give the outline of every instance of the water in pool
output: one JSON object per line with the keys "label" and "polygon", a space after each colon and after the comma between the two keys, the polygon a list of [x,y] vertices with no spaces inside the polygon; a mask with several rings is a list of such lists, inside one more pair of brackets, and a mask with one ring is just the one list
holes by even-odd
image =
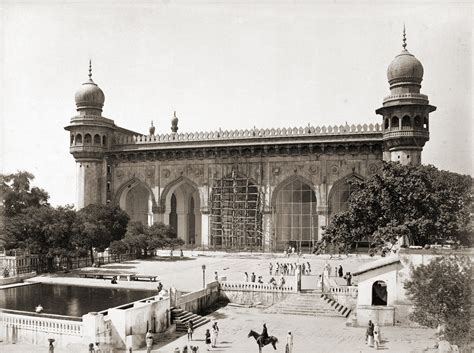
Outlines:
{"label": "water in pool", "polygon": [[146,290],[135,290],[119,288],[111,288],[89,287],[51,284],[42,284],[42,283],[4,289],[0,289],[0,308],[34,312],[36,305],[41,304],[44,309],[43,313],[50,314],[73,316],[79,317],[90,312],[96,312],[156,295],[156,291]]}

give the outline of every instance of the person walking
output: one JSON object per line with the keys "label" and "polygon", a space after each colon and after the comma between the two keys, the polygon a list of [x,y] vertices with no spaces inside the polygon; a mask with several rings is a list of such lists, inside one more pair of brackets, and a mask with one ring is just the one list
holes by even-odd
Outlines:
{"label": "person walking", "polygon": [[269,268],[269,273],[271,277],[272,275],[273,265],[270,261]]}
{"label": "person walking", "polygon": [[151,330],[150,330],[146,333],[145,340],[145,341],[147,349],[146,353],[151,353],[153,344],[153,335]]}
{"label": "person walking", "polygon": [[218,274],[216,271],[214,274],[214,280],[217,281],[218,281]]}
{"label": "person walking", "polygon": [[187,326],[187,331],[188,341],[192,341],[193,339],[192,337],[194,329],[194,325],[192,320],[189,320],[186,326]]}
{"label": "person walking", "polygon": [[366,344],[367,344],[371,347],[373,347],[374,343],[374,325],[370,319],[368,325],[366,332]]}
{"label": "person walking", "polygon": [[351,286],[352,284],[351,282],[352,276],[350,272],[347,272],[345,276],[344,277],[346,280],[346,284],[347,286]]}
{"label": "person walking", "polygon": [[286,342],[285,353],[292,353],[293,343],[293,336],[291,332],[292,331],[288,331]]}
{"label": "person walking", "polygon": [[205,341],[207,348],[208,352],[209,350],[209,346],[211,343],[211,334],[209,329],[206,329],[205,336]]}
{"label": "person walking", "polygon": [[247,272],[244,273],[244,278],[245,282],[248,282],[249,280],[249,276]]}
{"label": "person walking", "polygon": [[254,272],[252,272],[251,277],[251,282],[253,282],[254,283],[256,279],[256,276]]}
{"label": "person walking", "polygon": [[380,341],[379,328],[378,324],[375,324],[374,327],[374,344],[374,348],[378,350],[379,346],[380,346]]}
{"label": "person walking", "polygon": [[339,277],[341,277],[342,279],[343,275],[343,269],[342,265],[339,265],[338,272]]}
{"label": "person walking", "polygon": [[211,337],[211,345],[214,349],[216,347],[217,343],[218,336],[219,332],[219,327],[218,329],[217,321],[213,324],[212,328]]}

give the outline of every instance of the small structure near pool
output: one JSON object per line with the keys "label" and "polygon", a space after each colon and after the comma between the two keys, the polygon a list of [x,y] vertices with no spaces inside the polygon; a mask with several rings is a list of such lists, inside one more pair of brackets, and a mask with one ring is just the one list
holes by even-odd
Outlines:
{"label": "small structure near pool", "polygon": [[411,278],[411,268],[428,264],[433,258],[441,256],[473,256],[473,249],[458,250],[439,248],[431,248],[429,249],[401,249],[398,254],[376,260],[372,262],[362,265],[358,269],[353,275],[358,277],[357,318],[357,325],[362,326],[366,326],[370,320],[384,326],[399,325],[405,325],[409,324],[409,315],[412,310],[412,302],[407,298],[404,283]]}

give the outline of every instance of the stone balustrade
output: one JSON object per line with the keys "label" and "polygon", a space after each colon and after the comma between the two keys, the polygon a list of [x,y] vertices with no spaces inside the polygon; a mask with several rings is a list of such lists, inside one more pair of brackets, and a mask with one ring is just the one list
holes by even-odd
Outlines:
{"label": "stone balustrade", "polygon": [[75,336],[82,336],[83,325],[82,321],[76,321],[65,319],[46,317],[42,317],[25,315],[21,315],[17,313],[13,313],[2,311],[0,313],[0,325],[7,327],[14,327],[19,329],[44,332],[54,334],[63,334]]}
{"label": "stone balustrade", "polygon": [[228,291],[247,291],[270,292],[293,292],[294,290],[293,286],[275,286],[271,284],[262,284],[250,282],[231,282],[225,281],[227,282],[220,282],[221,290]]}
{"label": "stone balustrade", "polygon": [[357,296],[358,290],[357,286],[332,286],[329,288],[329,292],[335,294],[340,295],[344,295]]}
{"label": "stone balustrade", "polygon": [[134,136],[120,135],[116,135],[115,145],[143,144],[156,143],[183,142],[202,141],[254,139],[271,138],[316,136],[327,135],[364,134],[382,132],[382,127],[380,124],[346,125],[314,127],[313,126],[288,128],[255,129],[237,130],[223,130],[207,132],[181,133],[175,133],[155,135],[132,135]]}

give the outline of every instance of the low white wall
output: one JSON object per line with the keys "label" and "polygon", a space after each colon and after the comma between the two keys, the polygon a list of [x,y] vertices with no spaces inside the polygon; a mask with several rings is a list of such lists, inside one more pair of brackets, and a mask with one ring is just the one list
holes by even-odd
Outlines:
{"label": "low white wall", "polygon": [[1,277],[0,280],[0,286],[23,282],[21,281],[32,278],[36,276],[38,274],[35,272],[29,272],[31,273],[26,273],[10,277]]}
{"label": "low white wall", "polygon": [[17,313],[11,313],[0,311],[0,340],[14,343],[19,342],[23,342],[44,347],[48,347],[49,344],[48,339],[53,337],[56,346],[65,347],[71,344],[82,343],[82,335],[83,325],[82,321],[76,321],[65,319],[43,317],[33,314],[32,315]]}
{"label": "low white wall", "polygon": [[[135,349],[145,345],[145,335],[148,329],[157,333],[164,332],[169,328],[170,322],[170,303],[169,298],[158,299],[158,297],[153,297],[146,300],[138,301],[125,305],[109,309],[96,315],[87,314],[90,316],[98,316],[99,320],[89,317],[83,316],[84,323],[88,322],[87,331],[94,333],[96,341],[106,344],[110,344],[117,349],[125,349],[128,336],[134,336],[133,341],[133,348]],[[100,332],[106,333],[99,336]]]}
{"label": "low white wall", "polygon": [[296,294],[296,287],[288,286],[279,287],[268,284],[262,284],[247,282],[221,282],[220,285],[221,295],[232,303],[247,304],[262,303],[260,304],[269,305],[274,304],[283,300],[288,297]]}
{"label": "low white wall", "polygon": [[370,319],[373,323],[377,323],[381,326],[394,326],[394,315],[395,308],[392,306],[381,306],[361,305],[357,305],[357,326],[367,326]]}

